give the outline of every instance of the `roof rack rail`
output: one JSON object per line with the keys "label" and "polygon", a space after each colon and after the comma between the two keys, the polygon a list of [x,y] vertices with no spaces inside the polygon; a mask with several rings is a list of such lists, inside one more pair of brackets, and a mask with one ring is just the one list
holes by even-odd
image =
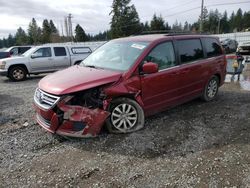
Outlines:
{"label": "roof rack rail", "polygon": [[140,33],[138,34],[140,35],[144,35],[155,34],[159,34],[174,35],[191,35],[204,34],[208,34],[206,33],[194,32],[190,31],[186,31],[170,30],[156,30],[154,31],[143,31]]}

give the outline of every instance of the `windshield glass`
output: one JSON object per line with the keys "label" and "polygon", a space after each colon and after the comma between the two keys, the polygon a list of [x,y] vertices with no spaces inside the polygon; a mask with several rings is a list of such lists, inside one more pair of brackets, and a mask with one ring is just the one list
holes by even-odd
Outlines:
{"label": "windshield glass", "polygon": [[27,57],[33,53],[35,51],[36,47],[33,47],[31,48],[21,55]]}
{"label": "windshield glass", "polygon": [[142,53],[149,43],[147,42],[143,42],[121,41],[110,41],[99,48],[90,55],[84,60],[82,61],[81,65],[84,66],[92,66],[98,68],[108,69],[121,71],[125,71],[129,69],[134,63],[141,53]]}

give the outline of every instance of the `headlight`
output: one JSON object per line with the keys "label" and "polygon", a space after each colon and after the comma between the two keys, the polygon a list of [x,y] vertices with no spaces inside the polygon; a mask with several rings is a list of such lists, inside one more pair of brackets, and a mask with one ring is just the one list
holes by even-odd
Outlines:
{"label": "headlight", "polygon": [[0,61],[0,69],[5,69],[6,62],[4,61]]}
{"label": "headlight", "polygon": [[242,49],[242,47],[238,47],[237,50],[237,51],[241,51]]}

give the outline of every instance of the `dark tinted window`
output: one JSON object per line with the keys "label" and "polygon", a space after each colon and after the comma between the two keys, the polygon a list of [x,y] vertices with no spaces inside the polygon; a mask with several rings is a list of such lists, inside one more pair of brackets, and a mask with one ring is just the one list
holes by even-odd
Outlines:
{"label": "dark tinted window", "polygon": [[190,39],[186,40],[179,40],[177,41],[179,53],[180,59],[182,63],[184,63],[194,61],[200,59],[204,57],[203,52],[203,51],[200,40],[198,39]]}
{"label": "dark tinted window", "polygon": [[31,48],[32,47],[19,47],[19,54],[22,54]]}
{"label": "dark tinted window", "polygon": [[64,47],[54,47],[55,56],[66,56],[66,51]]}
{"label": "dark tinted window", "polygon": [[211,57],[221,55],[223,53],[221,48],[217,40],[212,38],[206,38],[205,41],[205,46],[207,54],[207,57]]}
{"label": "dark tinted window", "polygon": [[146,62],[150,62],[157,63],[159,67],[159,70],[165,69],[176,65],[175,55],[173,46],[172,42],[164,42],[166,43],[162,43],[155,47],[148,55],[145,60]]}

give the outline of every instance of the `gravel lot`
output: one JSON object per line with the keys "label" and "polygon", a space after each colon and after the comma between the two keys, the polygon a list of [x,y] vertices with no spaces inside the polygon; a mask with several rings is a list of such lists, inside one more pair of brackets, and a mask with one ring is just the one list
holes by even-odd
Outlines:
{"label": "gravel lot", "polygon": [[[20,83],[14,83],[3,77],[0,78],[0,187],[250,187],[250,91],[242,90],[240,82],[230,82],[221,87],[217,99],[209,103],[205,103],[198,99],[146,119],[146,127],[142,130],[131,134],[121,135],[110,134],[103,132],[98,138],[84,139],[75,139],[61,140],[46,132],[34,122],[34,111],[32,106],[34,90],[42,76],[37,76]],[[250,83],[250,65],[246,68],[243,79],[248,77]]]}

